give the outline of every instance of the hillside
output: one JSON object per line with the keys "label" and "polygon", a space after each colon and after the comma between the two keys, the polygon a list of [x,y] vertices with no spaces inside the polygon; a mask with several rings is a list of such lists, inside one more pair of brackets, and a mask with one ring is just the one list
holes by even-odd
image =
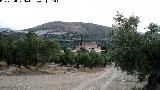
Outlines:
{"label": "hillside", "polygon": [[56,22],[51,22],[40,25],[32,28],[26,29],[23,31],[30,31],[34,32],[39,35],[41,35],[47,38],[56,40],[60,43],[62,47],[66,48],[69,47],[74,48],[78,45],[79,45],[81,37],[83,37],[83,41],[90,42],[97,42],[99,44],[103,44],[109,41],[109,33],[112,29],[112,28],[100,25],[90,23],[74,22],[68,22],[54,21]]}
{"label": "hillside", "polygon": [[0,28],[0,32],[8,32],[13,31],[9,28]]}
{"label": "hillside", "polygon": [[40,25],[32,28],[26,29],[24,30],[27,31],[32,31],[36,32],[41,31],[45,31],[49,33],[54,32],[61,32],[76,33],[83,34],[94,35],[98,35],[96,34],[101,35],[105,35],[109,33],[107,32],[111,31],[111,28],[109,27],[107,27],[100,25],[90,23],[74,22],[68,22],[54,21],[56,22],[51,22]]}

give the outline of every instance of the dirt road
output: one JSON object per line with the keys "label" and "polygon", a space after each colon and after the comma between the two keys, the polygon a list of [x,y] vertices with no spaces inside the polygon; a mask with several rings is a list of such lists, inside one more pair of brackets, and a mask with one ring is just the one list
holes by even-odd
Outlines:
{"label": "dirt road", "polygon": [[128,75],[127,74],[123,72],[123,73],[119,70],[115,69],[112,65],[111,67],[106,68],[104,72],[102,73],[97,77],[91,79],[78,85],[76,88],[72,89],[73,90],[131,90],[131,87],[132,89],[135,85],[139,87],[143,87],[141,86],[143,85],[137,82],[138,81],[137,77],[132,76]]}
{"label": "dirt road", "polygon": [[116,70],[113,66],[111,66],[101,71],[91,73],[85,72],[79,72],[81,71],[75,72],[67,72],[63,74],[44,75],[34,75],[16,76],[0,76],[0,90],[130,90],[133,86],[138,84],[137,81],[136,77],[126,75],[126,73],[122,73],[120,70]]}

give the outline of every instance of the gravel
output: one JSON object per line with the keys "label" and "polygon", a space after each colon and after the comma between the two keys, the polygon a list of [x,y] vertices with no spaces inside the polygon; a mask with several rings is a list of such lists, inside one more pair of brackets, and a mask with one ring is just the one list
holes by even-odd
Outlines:
{"label": "gravel", "polygon": [[[131,90],[132,87],[136,85],[136,86],[141,87],[144,85],[137,82],[137,77],[128,75],[126,73],[116,69],[112,66],[108,66],[110,67],[107,67],[103,70],[92,71],[94,72],[88,71],[90,72],[84,71],[86,72],[79,70],[75,71],[75,70],[66,71],[66,69],[61,69],[60,71],[66,72],[64,73],[45,74],[36,75],[29,74],[14,76],[16,75],[1,75],[0,78],[0,90]],[[58,72],[60,70],[55,70],[55,72]],[[0,72],[2,72],[1,70]]]}

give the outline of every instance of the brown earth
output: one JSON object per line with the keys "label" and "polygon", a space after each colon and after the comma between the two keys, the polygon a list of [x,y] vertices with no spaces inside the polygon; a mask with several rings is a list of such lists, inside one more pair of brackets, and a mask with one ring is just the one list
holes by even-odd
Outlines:
{"label": "brown earth", "polygon": [[105,68],[96,68],[92,69],[84,68],[76,69],[72,67],[60,67],[56,65],[48,65],[41,68],[30,67],[30,69],[27,69],[23,67],[16,67],[12,66],[4,69],[0,69],[0,90],[132,90],[130,89],[134,86],[141,87],[143,86],[141,84],[137,82],[137,77],[128,75],[124,72],[123,73],[119,70],[115,69],[113,66],[109,66]]}

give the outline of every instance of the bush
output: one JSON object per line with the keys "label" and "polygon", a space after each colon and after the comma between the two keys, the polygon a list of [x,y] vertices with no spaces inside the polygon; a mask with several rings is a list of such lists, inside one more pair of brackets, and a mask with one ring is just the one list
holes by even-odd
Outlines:
{"label": "bush", "polygon": [[[56,42],[47,40],[35,34],[30,32],[31,33],[26,34],[24,37],[19,39],[14,39],[16,38],[11,36],[7,36],[1,35],[0,38],[0,49],[2,52],[0,53],[4,59],[5,58],[7,61],[7,63],[8,65],[13,64],[26,66],[27,65],[43,65],[49,62],[51,62],[54,55],[54,54],[59,52],[59,46]],[[4,41],[6,42],[3,42]]]}
{"label": "bush", "polygon": [[59,60],[55,59],[54,61],[55,63],[59,63],[59,64],[68,66],[68,65],[72,66],[76,66],[78,69],[80,65],[86,67],[91,67],[89,68],[98,67],[103,67],[107,65],[105,64],[109,64],[111,63],[107,60],[105,59],[107,59],[105,54],[99,54],[95,52],[89,52],[85,50],[82,50],[77,53],[78,54],[73,53],[69,50],[65,50],[65,52],[63,55],[62,53]]}
{"label": "bush", "polygon": [[107,62],[107,60],[105,59],[107,59],[105,55],[103,54],[99,54],[95,52],[88,52],[84,51],[86,52],[79,52],[77,55],[77,64],[79,65],[83,65],[85,67],[91,67],[89,68],[96,67],[102,67],[106,66]]}

